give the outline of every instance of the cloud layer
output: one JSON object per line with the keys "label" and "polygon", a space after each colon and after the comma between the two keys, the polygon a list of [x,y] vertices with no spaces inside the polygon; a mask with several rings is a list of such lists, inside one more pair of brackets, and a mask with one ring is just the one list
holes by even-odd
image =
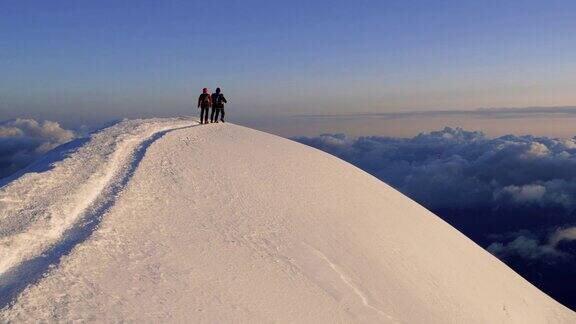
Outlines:
{"label": "cloud layer", "polygon": [[[529,258],[545,256],[561,256],[555,249],[556,243],[562,240],[574,240],[576,236],[570,227],[576,220],[573,213],[576,208],[576,139],[558,139],[543,137],[509,135],[490,139],[480,132],[472,132],[457,128],[446,128],[439,131],[419,135],[412,138],[366,137],[351,139],[342,134],[325,134],[315,137],[299,137],[295,140],[333,154],[365,170],[386,182],[441,216],[449,215],[459,224],[491,222],[508,229],[539,231],[537,236],[518,235],[490,245],[490,251],[501,256],[514,254]],[[465,233],[473,236],[479,233]],[[493,233],[480,233],[486,236]]]}
{"label": "cloud layer", "polygon": [[46,121],[40,122],[30,119],[16,119],[0,123],[0,178],[5,177],[26,166],[50,150],[73,139],[75,136],[74,132],[64,129],[56,122]]}

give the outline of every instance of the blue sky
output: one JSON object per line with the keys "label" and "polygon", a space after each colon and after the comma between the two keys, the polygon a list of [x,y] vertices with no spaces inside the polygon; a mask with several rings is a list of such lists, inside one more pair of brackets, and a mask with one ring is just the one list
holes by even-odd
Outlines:
{"label": "blue sky", "polygon": [[231,100],[232,116],[248,118],[255,115],[277,118],[298,114],[327,114],[424,110],[467,109],[486,107],[563,106],[576,104],[576,2],[572,1],[269,1],[24,1],[7,0],[0,3],[0,114],[5,118],[27,117],[85,123],[91,120],[107,120],[111,118],[195,113],[194,102],[201,88],[221,86]]}

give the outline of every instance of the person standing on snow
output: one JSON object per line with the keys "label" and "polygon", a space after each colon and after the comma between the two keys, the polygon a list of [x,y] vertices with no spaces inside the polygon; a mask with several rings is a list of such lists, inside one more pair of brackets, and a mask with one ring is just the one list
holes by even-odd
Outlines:
{"label": "person standing on snow", "polygon": [[212,105],[211,122],[215,122],[218,123],[218,119],[220,113],[221,116],[220,119],[223,123],[224,121],[224,114],[225,116],[224,107],[224,103],[227,103],[227,101],[223,94],[221,93],[221,89],[217,88],[215,93],[212,94]]}
{"label": "person standing on snow", "polygon": [[199,97],[198,102],[198,106],[201,110],[200,119],[200,124],[207,124],[208,122],[208,118],[209,110],[212,105],[211,95],[208,93],[208,89],[207,88],[203,88],[203,92]]}

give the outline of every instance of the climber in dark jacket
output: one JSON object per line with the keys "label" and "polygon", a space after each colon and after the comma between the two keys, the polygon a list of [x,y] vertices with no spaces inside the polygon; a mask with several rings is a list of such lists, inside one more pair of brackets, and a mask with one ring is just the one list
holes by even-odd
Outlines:
{"label": "climber in dark jacket", "polygon": [[212,105],[211,95],[208,93],[208,89],[207,88],[203,88],[203,92],[199,97],[198,102],[198,106],[201,110],[200,119],[200,124],[206,124],[208,123],[208,119],[209,109]]}
{"label": "climber in dark jacket", "polygon": [[224,114],[225,116],[224,107],[224,103],[227,103],[227,101],[223,94],[221,93],[221,89],[217,88],[215,93],[212,94],[212,108],[211,119],[210,117],[211,122],[215,122],[218,123],[218,119],[220,113],[221,116],[220,119],[223,123],[224,121]]}

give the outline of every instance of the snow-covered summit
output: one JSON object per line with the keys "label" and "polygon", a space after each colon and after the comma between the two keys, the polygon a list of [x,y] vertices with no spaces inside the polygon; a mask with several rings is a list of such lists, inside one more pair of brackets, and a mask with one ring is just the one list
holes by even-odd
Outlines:
{"label": "snow-covered summit", "polygon": [[53,152],[25,173],[17,176],[0,189],[0,307],[0,321],[56,321],[167,322],[295,322],[462,323],[575,323],[576,315],[546,295],[433,214],[375,178],[337,158],[289,140],[231,124],[199,125],[189,118],[124,121]]}

